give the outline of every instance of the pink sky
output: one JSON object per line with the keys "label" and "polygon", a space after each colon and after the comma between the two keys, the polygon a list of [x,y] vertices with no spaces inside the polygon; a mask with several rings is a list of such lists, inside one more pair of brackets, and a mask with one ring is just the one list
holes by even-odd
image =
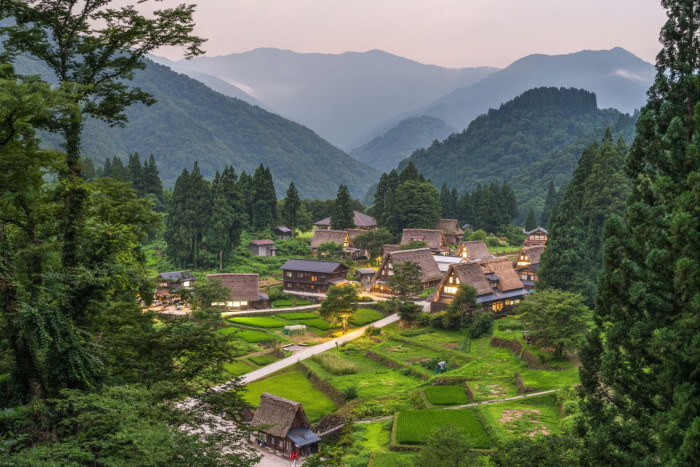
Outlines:
{"label": "pink sky", "polygon": [[[338,53],[379,49],[424,63],[450,67],[489,66],[504,67],[521,57],[534,53],[555,54],[570,53],[585,49],[609,49],[619,45],[652,64],[659,49],[658,33],[666,18],[658,0],[199,0],[196,14],[197,34],[208,39],[205,48],[209,57],[265,47],[273,47],[301,52]],[[181,58],[181,51],[161,49],[157,54],[173,59]],[[188,0],[165,0],[152,5],[174,6]]]}

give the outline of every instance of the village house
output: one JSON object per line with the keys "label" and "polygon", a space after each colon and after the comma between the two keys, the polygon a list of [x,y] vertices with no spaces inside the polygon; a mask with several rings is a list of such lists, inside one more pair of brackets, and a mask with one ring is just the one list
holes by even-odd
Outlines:
{"label": "village house", "polygon": [[392,252],[399,251],[400,251],[400,246],[397,244],[384,244],[383,247],[383,254],[385,255]]}
{"label": "village house", "polygon": [[352,242],[349,231],[330,230],[320,229],[314,229],[314,236],[311,241],[312,254],[317,255],[317,249],[321,244],[331,242],[336,244],[342,247],[345,256],[354,259],[366,259],[366,254],[365,250],[355,248]]}
{"label": "village house", "polygon": [[427,229],[403,229],[400,245],[406,245],[414,241],[421,241],[427,244],[427,248],[431,251],[432,254],[449,254],[449,249],[446,245],[445,240],[445,236],[441,230]]}
{"label": "village house", "polygon": [[252,255],[255,256],[262,256],[267,257],[276,256],[276,251],[277,249],[274,245],[274,241],[269,239],[259,239],[253,241],[249,243],[249,247]]}
{"label": "village house", "polygon": [[426,248],[419,249],[402,250],[385,254],[383,260],[371,282],[371,291],[375,293],[390,294],[394,293],[388,283],[389,278],[393,276],[395,266],[404,262],[411,261],[416,263],[420,266],[421,272],[421,279],[424,289],[437,286],[442,278],[442,275],[434,258],[430,250]]}
{"label": "village house", "polygon": [[509,312],[516,308],[522,299],[529,294],[516,274],[508,258],[502,257],[484,261],[470,261],[451,265],[447,273],[439,285],[431,301],[431,312],[436,312],[446,309],[454,298],[461,284],[466,284],[474,287],[477,291],[476,303],[481,305],[483,310],[501,314]]}
{"label": "village house", "polygon": [[[353,211],[354,213],[353,221],[355,225],[355,228],[363,230],[369,230],[376,229],[377,225],[376,220],[372,217],[366,214],[362,213],[358,211]],[[331,218],[327,217],[312,224],[318,229],[331,229]]]}
{"label": "village house", "polygon": [[283,398],[279,396],[264,392],[261,396],[259,405],[252,420],[251,427],[265,439],[257,440],[293,459],[309,455],[318,452],[318,444],[322,439],[310,429],[311,425],[305,413],[301,403]]}
{"label": "village house", "polygon": [[224,302],[215,302],[210,305],[220,307],[228,309],[242,310],[249,309],[265,309],[270,307],[269,296],[259,291],[259,274],[232,273],[219,273],[215,274],[208,274],[205,278],[209,281],[219,279],[223,286],[231,290],[231,296]]}
{"label": "village house", "polygon": [[164,272],[159,274],[156,278],[157,286],[154,296],[155,299],[163,302],[167,302],[175,300],[181,300],[183,292],[192,290],[196,277],[191,271],[187,270],[182,271]]}
{"label": "village house", "polygon": [[488,249],[488,248],[484,241],[479,240],[477,241],[468,241],[462,243],[457,251],[456,256],[458,256],[469,261],[491,259],[495,257]]}
{"label": "village house", "polygon": [[462,224],[461,229],[465,232],[470,232],[470,233],[475,231],[475,228],[470,224],[467,223],[463,225]]}
{"label": "village house", "polygon": [[283,272],[283,291],[315,293],[325,294],[332,285],[339,285],[347,283],[347,274],[348,268],[340,262],[334,261],[311,260],[301,259],[290,259],[280,268]]}
{"label": "village house", "polygon": [[292,230],[285,226],[278,226],[274,229],[275,235],[277,235],[278,240],[284,240],[288,239],[292,237]]}
{"label": "village house", "polygon": [[464,231],[460,228],[457,219],[441,219],[436,225],[435,229],[442,231],[445,237],[445,241],[447,245],[457,245],[462,243],[463,239]]}
{"label": "village house", "polygon": [[360,283],[366,287],[370,284],[372,279],[376,273],[376,270],[369,268],[359,268],[355,271],[359,279]]}
{"label": "village house", "polygon": [[513,266],[518,276],[521,280],[523,284],[531,293],[534,292],[536,282],[538,278],[537,274],[541,255],[544,250],[544,246],[531,246],[522,248],[517,259],[514,261]]}
{"label": "village house", "polygon": [[456,264],[467,260],[463,258],[458,256],[432,255],[433,258],[437,264],[438,268],[443,276],[448,272],[450,264]]}
{"label": "village house", "polygon": [[533,230],[526,233],[527,237],[524,243],[524,247],[533,246],[544,246],[547,240],[548,232],[547,230],[541,227],[537,227],[537,228]]}

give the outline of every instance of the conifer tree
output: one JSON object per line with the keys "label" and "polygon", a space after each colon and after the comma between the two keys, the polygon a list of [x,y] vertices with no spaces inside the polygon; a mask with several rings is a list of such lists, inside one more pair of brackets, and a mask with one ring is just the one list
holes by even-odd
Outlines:
{"label": "conifer tree", "polygon": [[121,159],[116,156],[114,156],[112,160],[111,166],[110,177],[118,181],[126,181],[126,170]]}
{"label": "conifer tree", "polygon": [[284,206],[283,215],[284,221],[292,231],[292,238],[296,235],[297,218],[301,208],[301,201],[296,187],[293,181],[291,182],[286,193],[286,196],[284,200]]}
{"label": "conifer tree", "polygon": [[252,226],[253,218],[253,180],[251,176],[244,171],[242,171],[240,175],[238,184],[239,190],[243,197],[244,209],[245,214],[244,225],[247,226]]}
{"label": "conifer tree", "polygon": [[408,181],[422,181],[418,170],[413,163],[414,162],[409,162],[405,168],[401,171],[399,178],[401,183]]}
{"label": "conifer tree", "polygon": [[443,182],[440,193],[441,214],[442,218],[448,219],[453,217],[453,213],[451,207],[451,194],[445,182]]}
{"label": "conifer tree", "polygon": [[233,205],[227,200],[225,183],[217,170],[212,186],[212,213],[206,227],[206,231],[207,249],[218,256],[220,260],[220,266],[227,262],[233,245],[230,236],[230,232],[237,221],[237,216]]}
{"label": "conifer tree", "polygon": [[252,179],[251,202],[252,225],[255,230],[259,232],[272,228],[277,218],[276,210],[277,202],[274,186],[269,170],[261,164],[256,170]]}
{"label": "conifer tree", "polygon": [[662,4],[667,10],[668,20],[660,35],[663,48],[657,57],[657,74],[637,124],[637,133],[626,165],[632,186],[624,218],[614,218],[606,224],[604,238],[604,266],[597,295],[594,319],[597,328],[582,355],[582,434],[589,463],[612,465],[700,465],[700,379],[697,372],[700,367],[700,240],[700,151],[697,144],[700,134],[696,113],[700,99],[699,77],[700,61],[700,1],[663,0]]}
{"label": "conifer tree", "polygon": [[138,153],[129,154],[129,159],[126,171],[126,180],[129,181],[136,192],[138,197],[144,197],[145,195],[143,180],[143,170],[141,164],[140,157]]}
{"label": "conifer tree", "polygon": [[354,217],[354,212],[352,208],[350,195],[347,186],[341,184],[339,187],[332,215],[331,216],[331,228],[335,230],[344,230],[350,228],[355,228]]}
{"label": "conifer tree", "polygon": [[162,197],[162,183],[154,156],[150,154],[148,161],[144,161],[144,165],[142,170],[144,191],[147,194],[151,194],[158,198]]}
{"label": "conifer tree", "polygon": [[86,180],[90,181],[94,181],[97,176],[95,168],[93,163],[90,158],[86,158],[83,162],[83,173]]}
{"label": "conifer tree", "polygon": [[103,177],[111,177],[112,175],[111,164],[111,160],[108,158],[106,158],[103,165],[100,176]]}
{"label": "conifer tree", "polygon": [[553,181],[550,181],[548,187],[547,193],[542,211],[540,215],[540,226],[544,228],[549,228],[550,217],[553,209],[556,202],[556,193]]}
{"label": "conifer tree", "polygon": [[536,214],[535,213],[534,207],[531,207],[528,212],[528,214],[525,221],[525,230],[529,232],[530,231],[534,230],[537,226]]}

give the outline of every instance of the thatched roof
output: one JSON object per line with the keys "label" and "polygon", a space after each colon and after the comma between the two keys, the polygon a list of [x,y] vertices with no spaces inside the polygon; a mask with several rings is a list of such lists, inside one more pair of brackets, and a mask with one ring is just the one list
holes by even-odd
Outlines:
{"label": "thatched roof", "polygon": [[334,230],[318,229],[314,229],[314,236],[311,242],[311,248],[313,249],[317,248],[320,244],[328,242],[332,242],[342,246],[345,242],[348,236],[348,233],[344,231]]}
{"label": "thatched roof", "polygon": [[292,426],[296,418],[299,417],[301,422],[301,426],[309,427],[310,423],[304,412],[302,404],[298,402],[293,401],[265,392],[261,396],[260,403],[251,422],[251,426],[255,427],[266,426],[262,431],[277,437],[285,438]]}
{"label": "thatched roof", "polygon": [[348,269],[343,263],[335,261],[314,260],[298,259],[290,259],[279,268],[284,271],[293,271],[310,272],[330,274],[340,271],[343,271]]}
{"label": "thatched roof", "polygon": [[467,254],[466,258],[469,260],[485,260],[494,258],[494,255],[490,253],[487,246],[484,241],[466,241],[468,242],[463,242],[458,250],[457,255],[464,257],[463,253],[465,250]]}
{"label": "thatched roof", "polygon": [[346,229],[345,231],[348,235],[351,241],[353,240],[359,235],[367,232],[367,230],[357,229]]}
{"label": "thatched roof", "polygon": [[400,250],[400,246],[396,244],[384,244],[383,247],[383,251],[385,255],[392,252],[398,251]]}
{"label": "thatched roof", "polygon": [[[534,265],[539,264],[541,255],[546,247],[539,245],[535,246],[526,247],[522,248],[520,252],[520,256],[526,256],[530,266]],[[518,262],[519,258],[515,260],[514,265]]]}
{"label": "thatched roof", "polygon": [[421,249],[403,250],[389,253],[385,256],[381,266],[378,268],[378,274],[390,262],[394,267],[398,264],[408,261],[412,261],[419,264],[422,274],[422,282],[430,282],[442,279],[442,274],[439,269],[437,264],[430,250],[426,248]]}
{"label": "thatched roof", "polygon": [[259,274],[229,273],[220,273],[218,274],[209,274],[206,276],[207,280],[216,279],[220,279],[223,285],[231,290],[232,300],[237,301],[243,301],[254,302],[260,300],[259,283]]}
{"label": "thatched roof", "polygon": [[523,285],[507,257],[500,257],[492,260],[480,262],[485,266],[486,272],[493,273],[499,277],[498,286],[499,291],[504,292],[523,288]]}
{"label": "thatched roof", "polygon": [[[489,278],[498,280],[498,284],[497,288],[499,292],[505,292],[513,290],[518,290],[524,287],[517,275],[510,262],[507,257],[501,257],[485,261],[472,261],[455,264],[450,266],[450,270],[459,278],[460,284],[466,284],[476,288],[478,295],[487,295],[493,293],[493,289],[490,284]],[[440,285],[442,287],[444,282],[450,274],[450,271]]]}
{"label": "thatched roof", "polygon": [[[377,227],[376,220],[372,217],[366,214],[362,213],[358,211],[354,211],[354,216],[353,221],[356,227],[363,228],[372,228]],[[322,227],[329,227],[331,224],[331,218],[327,217],[314,223],[315,226]]]}
{"label": "thatched roof", "polygon": [[464,233],[458,224],[458,220],[454,219],[441,219],[437,224],[435,228],[436,230],[440,230],[446,235],[463,235]]}
{"label": "thatched roof", "polygon": [[430,249],[439,249],[444,242],[444,235],[441,230],[423,229],[404,229],[401,237],[400,245],[405,245],[415,240],[425,242]]}
{"label": "thatched roof", "polygon": [[269,239],[259,239],[257,240],[251,241],[250,244],[258,246],[274,245],[274,241]]}

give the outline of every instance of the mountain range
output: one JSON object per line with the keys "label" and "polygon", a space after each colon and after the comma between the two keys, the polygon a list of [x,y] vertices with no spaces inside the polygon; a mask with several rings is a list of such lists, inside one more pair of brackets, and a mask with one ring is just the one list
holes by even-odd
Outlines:
{"label": "mountain range", "polygon": [[321,136],[342,149],[350,150],[369,140],[368,136],[377,126],[396,115],[425,105],[455,89],[476,83],[498,69],[489,67],[449,69],[437,66],[423,64],[378,50],[337,54],[301,53],[271,48],[262,48],[247,52],[215,57],[201,57],[173,62],[160,58],[152,58],[196,79],[195,73],[203,73],[214,76],[244,91],[275,112],[311,128]]}

